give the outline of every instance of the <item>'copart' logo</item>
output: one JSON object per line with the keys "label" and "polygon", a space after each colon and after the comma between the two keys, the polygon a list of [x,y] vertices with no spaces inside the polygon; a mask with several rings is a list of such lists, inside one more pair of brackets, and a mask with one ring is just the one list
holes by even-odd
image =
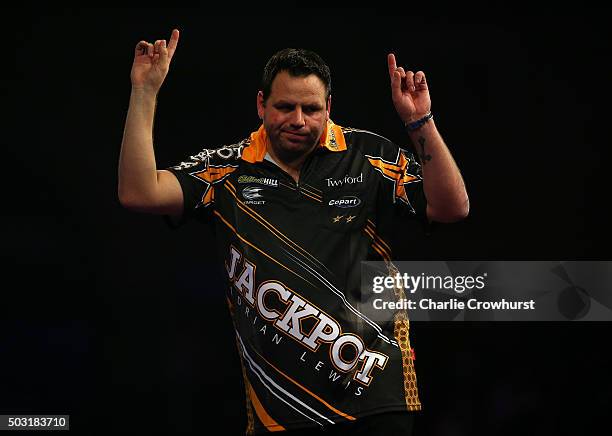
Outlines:
{"label": "'copart' logo", "polygon": [[329,202],[329,206],[334,206],[344,208],[349,208],[358,206],[361,202],[361,201],[358,197],[352,196],[346,196],[339,199],[331,200]]}

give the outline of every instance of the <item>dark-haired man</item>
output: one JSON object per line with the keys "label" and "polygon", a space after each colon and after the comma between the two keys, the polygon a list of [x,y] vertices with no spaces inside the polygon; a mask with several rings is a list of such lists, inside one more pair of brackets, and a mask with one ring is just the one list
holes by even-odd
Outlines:
{"label": "dark-haired man", "polygon": [[[244,140],[215,149],[205,149],[168,169],[156,169],[152,141],[155,99],[166,75],[180,36],[175,29],[167,46],[165,40],[138,43],[131,74],[132,91],[119,164],[119,199],[126,208],[163,215],[176,227],[192,217],[215,226],[216,242],[229,279],[227,299],[234,323],[247,397],[248,435],[280,430],[308,434],[321,428],[332,434],[349,431],[355,434],[410,434],[414,412],[421,409],[408,333],[406,312],[398,311],[385,319],[375,319],[364,309],[371,297],[360,292],[360,261],[383,260],[392,268],[390,242],[395,214],[427,224],[432,221],[453,222],[468,215],[468,200],[463,180],[431,117],[428,86],[423,72],[412,73],[396,66],[394,54],[387,57],[394,104],[420,154],[421,166],[410,152],[371,132],[337,125],[331,121],[331,78],[328,67],[318,55],[307,50],[285,49],[275,54],[266,65],[256,106],[263,125]],[[403,298],[401,288],[395,297]]]}

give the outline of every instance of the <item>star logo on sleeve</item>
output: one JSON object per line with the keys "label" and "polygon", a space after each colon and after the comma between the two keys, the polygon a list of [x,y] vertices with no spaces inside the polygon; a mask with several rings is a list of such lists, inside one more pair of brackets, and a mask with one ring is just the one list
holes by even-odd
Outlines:
{"label": "star logo on sleeve", "polygon": [[214,185],[223,181],[238,167],[234,165],[227,165],[223,166],[209,166],[204,170],[199,171],[189,174],[206,184],[200,203],[195,207],[207,206],[214,201]]}
{"label": "star logo on sleeve", "polygon": [[[414,210],[410,202],[406,193],[405,185],[410,183],[421,182],[422,178],[418,172],[419,167],[416,161],[411,161],[402,153],[400,148],[396,157],[395,162],[387,161],[379,156],[366,156],[374,169],[382,174],[384,178],[391,180],[394,184],[394,193],[395,197],[406,203]],[[412,174],[408,171],[411,167],[416,174]]]}

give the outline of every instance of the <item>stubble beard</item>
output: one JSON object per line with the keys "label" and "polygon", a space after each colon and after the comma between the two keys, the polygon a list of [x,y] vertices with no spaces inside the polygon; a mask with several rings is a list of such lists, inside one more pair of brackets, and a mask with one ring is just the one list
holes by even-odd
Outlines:
{"label": "stubble beard", "polygon": [[290,163],[298,161],[313,150],[318,142],[318,140],[314,140],[309,137],[307,142],[301,143],[293,143],[290,141],[283,139],[279,133],[276,137],[269,136],[270,140],[271,146],[277,158],[286,163]]}

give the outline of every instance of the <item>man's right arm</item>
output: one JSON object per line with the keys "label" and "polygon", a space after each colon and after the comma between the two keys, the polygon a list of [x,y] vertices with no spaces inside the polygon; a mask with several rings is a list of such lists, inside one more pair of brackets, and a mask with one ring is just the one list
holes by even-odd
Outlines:
{"label": "man's right arm", "polygon": [[173,29],[168,47],[165,40],[157,40],[154,45],[143,40],[136,45],[131,73],[132,88],[119,159],[118,180],[118,194],[121,205],[131,210],[177,217],[183,213],[184,203],[182,189],[177,179],[171,172],[164,170],[157,170],[153,145],[153,127],[157,94],[168,72],[171,61],[177,47],[179,36],[179,29]]}
{"label": "man's right arm", "polygon": [[161,215],[180,216],[183,211],[183,193],[177,178],[170,172],[166,170],[157,170],[153,145],[153,129],[156,100],[156,93],[145,89],[133,88],[131,94],[119,159],[118,192],[120,203],[130,210]]}

